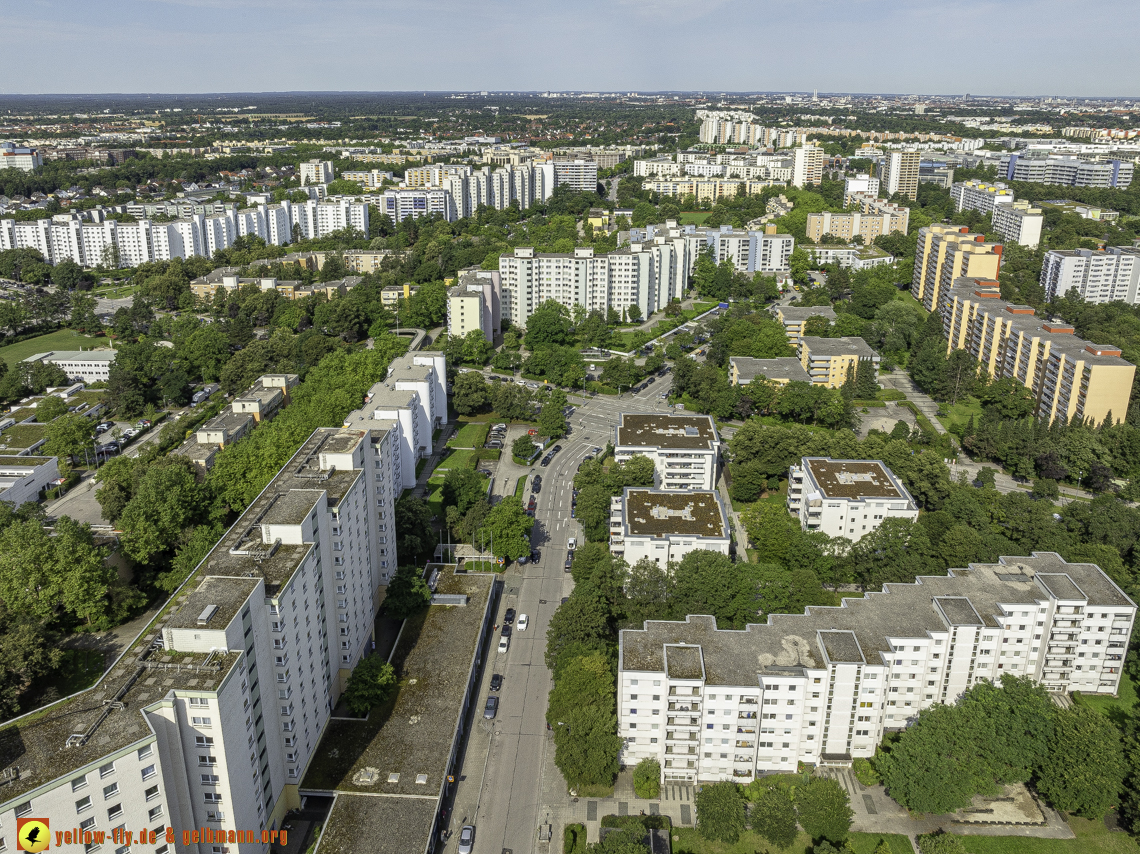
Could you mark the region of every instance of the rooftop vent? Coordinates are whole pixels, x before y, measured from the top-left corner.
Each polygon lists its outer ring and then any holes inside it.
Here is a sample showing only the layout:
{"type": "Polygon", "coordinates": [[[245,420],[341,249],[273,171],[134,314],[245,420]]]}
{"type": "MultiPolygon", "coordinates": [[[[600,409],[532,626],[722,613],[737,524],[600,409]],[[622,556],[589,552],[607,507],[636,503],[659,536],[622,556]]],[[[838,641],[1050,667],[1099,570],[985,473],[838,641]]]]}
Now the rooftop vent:
{"type": "Polygon", "coordinates": [[[387,782],[391,783],[398,783],[400,778],[400,772],[393,772],[389,773],[387,782]]]}
{"type": "Polygon", "coordinates": [[[219,610],[219,606],[215,605],[210,605],[205,608],[199,616],[196,623],[200,626],[207,625],[219,610]]]}
{"type": "Polygon", "coordinates": [[[418,774],[416,780],[416,784],[426,785],[428,780],[428,774],[418,774]]]}
{"type": "Polygon", "coordinates": [[[688,436],[694,437],[699,435],[699,429],[693,426],[685,426],[685,435],[688,436]]]}

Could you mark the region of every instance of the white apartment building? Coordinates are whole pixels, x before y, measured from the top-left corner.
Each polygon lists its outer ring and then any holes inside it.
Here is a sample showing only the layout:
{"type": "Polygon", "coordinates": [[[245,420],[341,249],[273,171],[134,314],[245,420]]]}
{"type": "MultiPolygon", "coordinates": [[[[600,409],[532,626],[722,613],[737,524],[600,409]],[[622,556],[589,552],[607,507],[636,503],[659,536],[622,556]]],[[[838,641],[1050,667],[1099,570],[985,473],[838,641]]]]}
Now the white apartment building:
{"type": "MultiPolygon", "coordinates": [[[[679,226],[676,221],[670,220],[665,223],[630,229],[628,236],[631,243],[651,243],[673,246],[678,278],[674,285],[674,294],[679,295],[686,289],[700,253],[708,249],[717,263],[728,260],[741,273],[776,273],[790,271],[790,256],[794,248],[794,237],[786,234],[769,234],[754,230],[739,231],[728,225],[712,228],[689,225],[679,226]]],[[[626,238],[624,231],[619,239],[626,238]]]]}
{"type": "Polygon", "coordinates": [[[10,142],[0,142],[0,169],[17,169],[23,171],[30,171],[42,165],[42,158],[38,150],[18,146],[10,142]]]}
{"type": "Polygon", "coordinates": [[[983,214],[993,214],[998,206],[1012,205],[1014,201],[1014,195],[1013,190],[1003,183],[992,184],[982,181],[972,180],[964,182],[955,182],[951,188],[951,195],[954,202],[956,211],[975,210],[983,214]]]}
{"type": "Polygon", "coordinates": [[[845,598],[841,607],[809,607],[804,615],[774,615],[741,631],[719,630],[714,617],[693,615],[682,622],[646,622],[643,628],[619,632],[618,733],[624,741],[621,760],[627,767],[649,757],[661,763],[663,780],[685,783],[727,781],[746,783],[760,774],[776,771],[794,772],[798,763],[848,766],[855,757],[871,757],[886,732],[904,729],[923,708],[952,702],[978,681],[997,681],[1003,674],[1031,677],[1053,692],[1117,693],[1126,648],[1137,607],[1095,564],[1067,564],[1057,553],[1036,553],[1029,557],[1002,557],[997,564],[975,564],[937,576],[921,576],[912,584],[888,584],[863,598],[845,598]]]}
{"type": "Polygon", "coordinates": [[[712,417],[705,415],[651,415],[622,413],[619,423],[614,428],[614,459],[622,463],[637,455],[645,455],[653,461],[655,469],[655,488],[668,491],[681,490],[715,490],[719,446],[719,437],[712,417]]]}
{"type": "Polygon", "coordinates": [[[375,169],[371,170],[344,171],[341,176],[344,180],[352,181],[358,183],[366,190],[379,189],[385,181],[395,181],[394,172],[375,169]]]}
{"type": "Polygon", "coordinates": [[[552,299],[566,306],[581,305],[589,312],[599,311],[605,314],[610,307],[623,314],[632,305],[638,305],[643,318],[664,308],[673,297],[670,279],[658,279],[658,262],[662,249],[636,243],[610,253],[596,256],[592,247],[578,248],[572,253],[535,253],[532,248],[516,248],[513,255],[504,255],[499,258],[502,293],[502,316],[521,328],[541,303],[552,299]]]}
{"type": "Polygon", "coordinates": [[[447,221],[454,221],[457,217],[456,207],[450,191],[442,189],[418,189],[390,188],[377,197],[377,205],[380,211],[388,216],[395,222],[401,222],[410,216],[414,219],[429,215],[437,214],[447,221]]]}
{"type": "Polygon", "coordinates": [[[313,159],[299,164],[299,176],[302,186],[313,184],[319,185],[328,184],[334,180],[333,162],[329,161],[322,161],[318,159],[313,159]]]}
{"type": "Polygon", "coordinates": [[[1140,249],[1133,247],[1110,247],[1104,250],[1050,250],[1045,254],[1040,281],[1049,300],[1072,294],[1080,297],[1087,302],[1096,304],[1119,301],[1135,304],[1140,300],[1140,249]]]}
{"type": "Polygon", "coordinates": [[[656,489],[626,488],[621,495],[611,499],[610,538],[610,552],[624,559],[631,566],[644,558],[665,566],[696,550],[715,551],[728,556],[731,541],[729,522],[718,492],[693,490],[681,492],[656,489]]]}
{"type": "Polygon", "coordinates": [[[501,330],[501,274],[497,271],[485,271],[477,269],[459,271],[459,283],[448,291],[447,315],[448,335],[450,339],[463,338],[472,330],[479,330],[488,342],[493,342],[501,330]]]}
{"type": "Polygon", "coordinates": [[[1016,201],[1009,205],[997,205],[992,213],[992,223],[994,231],[999,234],[1008,242],[1012,242],[1032,248],[1037,248],[1040,243],[1043,224],[1043,214],[1040,208],[1032,207],[1027,201],[1016,201]]]}
{"type": "Polygon", "coordinates": [[[912,200],[917,198],[917,192],[920,163],[920,152],[913,150],[908,151],[894,151],[886,153],[879,165],[880,188],[888,198],[899,192],[912,200]]]}
{"type": "Polygon", "coordinates": [[[392,423],[373,422],[365,429],[319,429],[313,433],[186,581],[174,609],[154,623],[93,689],[12,723],[7,731],[19,749],[7,753],[0,826],[14,829],[16,816],[44,815],[94,836],[87,850],[112,846],[111,831],[155,832],[155,854],[173,854],[176,847],[165,842],[165,827],[207,829],[208,836],[176,850],[215,854],[224,847],[237,854],[268,852],[259,831],[280,829],[287,811],[300,805],[299,785],[351,671],[370,644],[379,589],[395,570],[393,461],[392,423]],[[236,838],[231,834],[248,830],[253,838],[236,838]]]}
{"type": "Polygon", "coordinates": [[[1131,161],[1115,159],[1104,161],[1091,161],[1061,156],[1028,157],[1020,152],[1001,156],[998,168],[1000,174],[1008,180],[1075,186],[1127,189],[1133,179],[1134,165],[1131,161]]]}
{"type": "Polygon", "coordinates": [[[57,365],[67,373],[69,380],[89,383],[102,381],[106,382],[109,378],[109,370],[117,354],[113,348],[96,348],[91,350],[81,351],[49,351],[31,356],[22,361],[29,362],[43,362],[57,365]]]}
{"type": "Polygon", "coordinates": [[[914,521],[918,516],[917,505],[901,481],[879,460],[833,460],[829,458],[803,457],[800,465],[790,467],[787,504],[789,512],[800,519],[802,529],[806,531],[821,531],[833,537],[842,537],[855,541],[880,526],[884,518],[902,518],[914,521]]]}
{"type": "Polygon", "coordinates": [[[574,189],[583,192],[597,192],[597,178],[598,166],[596,162],[583,160],[564,161],[560,160],[553,160],[554,187],[568,185],[574,189]]]}
{"type": "Polygon", "coordinates": [[[292,221],[300,226],[302,238],[315,239],[351,227],[367,236],[369,228],[369,205],[365,202],[357,202],[346,199],[320,201],[312,200],[292,205],[292,221]]]}
{"type": "Polygon", "coordinates": [[[851,204],[851,196],[856,193],[862,193],[874,197],[878,196],[880,185],[879,179],[868,174],[860,173],[845,179],[844,200],[845,206],[851,204]]]}
{"type": "Polygon", "coordinates": [[[823,149],[813,145],[805,144],[792,149],[792,174],[791,183],[793,187],[801,188],[808,184],[819,185],[822,179],[824,156],[823,149]]]}
{"type": "MultiPolygon", "coordinates": [[[[429,433],[448,424],[448,414],[446,390],[446,358],[441,352],[412,352],[391,361],[386,382],[396,390],[413,391],[417,394],[425,422],[429,425],[429,433]]],[[[430,453],[430,441],[428,447],[430,453]]]]}

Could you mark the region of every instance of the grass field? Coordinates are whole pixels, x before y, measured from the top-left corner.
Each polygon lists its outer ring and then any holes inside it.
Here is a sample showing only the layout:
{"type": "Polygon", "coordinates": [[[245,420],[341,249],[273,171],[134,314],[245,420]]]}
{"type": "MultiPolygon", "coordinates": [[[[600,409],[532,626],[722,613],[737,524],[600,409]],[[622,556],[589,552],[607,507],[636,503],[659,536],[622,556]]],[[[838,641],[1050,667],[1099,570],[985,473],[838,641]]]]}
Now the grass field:
{"type": "Polygon", "coordinates": [[[46,429],[44,425],[38,424],[18,424],[6,429],[0,436],[0,447],[6,446],[10,449],[25,449],[30,447],[41,439],[45,437],[46,429]]]}
{"type": "MultiPolygon", "coordinates": [[[[810,854],[812,849],[811,838],[802,831],[788,849],[779,849],[752,831],[745,831],[735,845],[704,840],[694,828],[673,826],[673,835],[680,838],[673,843],[673,854],[772,854],[810,854]]],[[[847,840],[854,854],[872,854],[881,840],[886,840],[893,854],[915,854],[907,836],[894,834],[877,834],[851,833],[847,840]]]]}
{"type": "Polygon", "coordinates": [[[915,306],[921,310],[924,316],[931,314],[909,291],[900,291],[895,295],[897,300],[909,303],[915,306]]]}
{"type": "Polygon", "coordinates": [[[688,211],[680,213],[680,225],[702,225],[705,221],[711,215],[711,211],[688,211]]]}
{"type": "Polygon", "coordinates": [[[465,424],[447,443],[447,447],[456,448],[473,448],[478,449],[482,448],[490,429],[490,424],[486,422],[476,422],[465,424]]]}
{"type": "Polygon", "coordinates": [[[30,356],[51,350],[76,350],[110,346],[109,338],[86,336],[72,330],[65,329],[28,339],[18,343],[0,347],[0,357],[11,367],[30,356]]]}
{"type": "Polygon", "coordinates": [[[1107,695],[1087,695],[1074,693],[1074,698],[1077,703],[1096,709],[1106,715],[1118,725],[1123,725],[1139,699],[1137,694],[1136,685],[1125,673],[1121,673],[1119,696],[1115,698],[1107,695]]]}
{"type": "Polygon", "coordinates": [[[516,498],[522,498],[525,491],[527,479],[525,475],[518,479],[514,492],[516,498]]]}
{"type": "MultiPolygon", "coordinates": [[[[472,462],[475,455],[475,450],[461,449],[452,452],[448,457],[437,465],[435,473],[441,473],[453,468],[472,468],[472,462]]],[[[433,479],[435,475],[433,472],[433,479]]]]}
{"type": "Polygon", "coordinates": [[[955,425],[967,426],[971,417],[981,418],[982,412],[982,405],[977,398],[970,396],[948,407],[948,416],[938,416],[939,420],[947,430],[954,432],[955,425]]]}
{"type": "Polygon", "coordinates": [[[1044,839],[1015,836],[961,836],[965,850],[971,854],[1140,854],[1140,844],[1125,832],[1110,832],[1101,822],[1071,816],[1067,822],[1076,835],[1076,839],[1044,839]]]}

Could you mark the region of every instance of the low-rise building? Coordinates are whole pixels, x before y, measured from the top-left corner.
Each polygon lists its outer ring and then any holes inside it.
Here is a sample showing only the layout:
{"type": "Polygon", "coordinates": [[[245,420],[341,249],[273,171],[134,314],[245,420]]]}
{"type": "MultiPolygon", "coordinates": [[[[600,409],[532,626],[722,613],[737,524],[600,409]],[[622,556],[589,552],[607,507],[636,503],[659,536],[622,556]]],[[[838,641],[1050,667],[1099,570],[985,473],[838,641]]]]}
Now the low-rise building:
{"type": "Polygon", "coordinates": [[[390,285],[384,286],[381,290],[381,302],[383,307],[391,311],[395,311],[400,300],[407,300],[419,290],[420,286],[412,284],[411,282],[406,282],[401,285],[390,285]]]}
{"type": "Polygon", "coordinates": [[[796,357],[782,357],[763,359],[744,357],[730,357],[729,362],[729,378],[732,385],[747,385],[759,376],[778,385],[784,385],[790,382],[811,382],[810,376],[796,357]]]}
{"type": "Polygon", "coordinates": [[[0,455],[0,500],[17,508],[28,502],[37,502],[45,490],[54,485],[60,478],[57,456],[22,456],[0,455]]]}
{"type": "Polygon", "coordinates": [[[96,348],[91,350],[82,351],[49,351],[31,356],[22,361],[33,363],[38,362],[57,365],[65,372],[70,380],[88,383],[108,380],[110,367],[117,355],[113,348],[96,348]]]}
{"type": "Polygon", "coordinates": [[[1072,213],[1089,220],[1107,222],[1117,221],[1121,214],[1117,211],[1080,203],[1069,200],[1038,201],[1038,205],[1045,205],[1060,209],[1066,213],[1072,213]]]}
{"type": "Polygon", "coordinates": [[[838,388],[846,382],[849,367],[857,371],[860,360],[869,360],[877,371],[881,358],[861,337],[823,338],[803,335],[798,342],[798,353],[801,365],[809,373],[812,383],[830,388],[838,388]]]}
{"type": "Polygon", "coordinates": [[[873,460],[833,460],[829,458],[803,457],[799,466],[793,465],[789,472],[787,505],[790,513],[798,517],[804,531],[822,531],[830,536],[856,540],[879,527],[885,518],[918,519],[918,507],[903,484],[882,462],[873,460]]]}
{"type": "Polygon", "coordinates": [[[807,247],[807,251],[814,257],[817,265],[835,264],[842,268],[856,270],[870,269],[874,267],[888,265],[894,262],[894,257],[879,246],[869,245],[852,245],[820,244],[807,247]]]}
{"type": "Polygon", "coordinates": [[[797,347],[802,336],[804,326],[811,317],[825,317],[829,323],[835,322],[836,316],[834,309],[829,306],[813,306],[809,307],[787,306],[779,305],[776,309],[776,317],[783,325],[790,344],[794,347],[797,347]]]}
{"type": "Polygon", "coordinates": [[[865,173],[860,173],[845,178],[844,199],[844,206],[851,204],[851,197],[857,193],[877,197],[880,189],[880,179],[865,173]]]}
{"type": "Polygon", "coordinates": [[[713,490],[694,490],[682,492],[658,489],[626,488],[621,496],[615,496],[611,503],[610,534],[610,551],[632,566],[644,558],[665,566],[681,559],[691,551],[704,550],[729,554],[730,538],[727,515],[718,493],[713,490]]]}
{"type": "Polygon", "coordinates": [[[719,438],[713,418],[707,415],[654,415],[622,413],[620,421],[614,428],[614,453],[616,461],[623,462],[638,454],[645,455],[653,461],[655,469],[655,487],[666,490],[711,490],[715,488],[719,447],[719,438]]]}
{"type": "Polygon", "coordinates": [[[997,682],[1002,675],[1028,676],[1056,694],[1074,690],[1115,696],[1137,607],[1098,566],[1065,562],[1057,553],[1036,553],[1029,557],[1002,557],[997,564],[976,564],[941,575],[919,576],[913,584],[886,583],[882,592],[844,600],[840,607],[811,607],[802,615],[773,614],[741,631],[718,629],[713,616],[690,615],[685,621],[647,621],[643,628],[621,630],[618,643],[618,733],[623,743],[621,762],[629,767],[647,758],[660,762],[663,781],[682,783],[726,781],[745,783],[766,772],[794,772],[799,763],[848,766],[854,758],[873,756],[885,733],[904,729],[921,711],[937,704],[952,704],[977,682],[997,682]]]}

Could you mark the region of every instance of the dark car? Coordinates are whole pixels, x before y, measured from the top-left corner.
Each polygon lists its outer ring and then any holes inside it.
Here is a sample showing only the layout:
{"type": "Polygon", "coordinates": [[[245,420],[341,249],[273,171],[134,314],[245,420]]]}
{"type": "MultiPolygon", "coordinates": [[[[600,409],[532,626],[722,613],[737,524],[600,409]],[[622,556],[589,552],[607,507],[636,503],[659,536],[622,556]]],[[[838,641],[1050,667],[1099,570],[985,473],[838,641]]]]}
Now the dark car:
{"type": "Polygon", "coordinates": [[[510,637],[512,632],[511,626],[508,624],[504,624],[501,628],[500,633],[501,637],[510,637]]]}
{"type": "Polygon", "coordinates": [[[569,597],[562,597],[561,600],[561,604],[565,604],[568,600],[569,597]]]}
{"type": "Polygon", "coordinates": [[[505,612],[503,619],[503,623],[509,625],[513,623],[515,619],[516,613],[515,609],[509,607],[505,612]]]}
{"type": "Polygon", "coordinates": [[[503,679],[502,674],[493,674],[490,683],[490,689],[493,691],[499,691],[502,685],[503,679]]]}
{"type": "Polygon", "coordinates": [[[552,455],[546,455],[540,462],[540,466],[544,467],[548,466],[552,459],[552,455]]]}
{"type": "Polygon", "coordinates": [[[564,567],[565,572],[570,572],[572,568],[573,560],[573,552],[567,554],[564,567]]]}
{"type": "Polygon", "coordinates": [[[541,482],[537,477],[532,483],[532,494],[536,494],[540,493],[541,489],[541,482]]]}
{"type": "Polygon", "coordinates": [[[535,475],[533,479],[533,486],[541,486],[542,480],[541,475],[535,475]]]}
{"type": "Polygon", "coordinates": [[[496,717],[499,702],[499,698],[494,696],[489,696],[487,699],[483,716],[486,719],[490,720],[496,717]]]}
{"type": "Polygon", "coordinates": [[[556,444],[553,448],[551,454],[556,453],[562,449],[562,447],[560,444],[556,444]]]}

